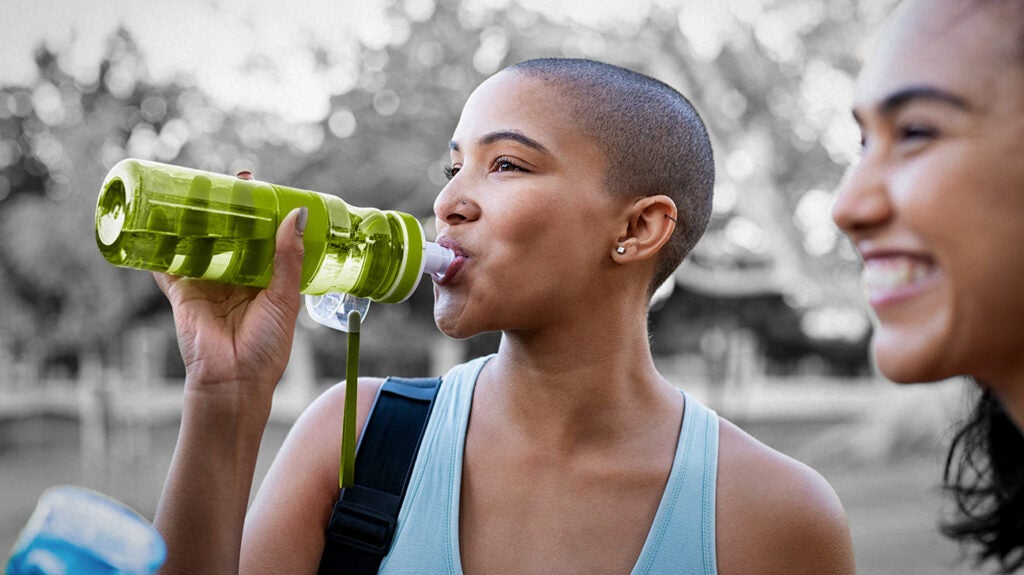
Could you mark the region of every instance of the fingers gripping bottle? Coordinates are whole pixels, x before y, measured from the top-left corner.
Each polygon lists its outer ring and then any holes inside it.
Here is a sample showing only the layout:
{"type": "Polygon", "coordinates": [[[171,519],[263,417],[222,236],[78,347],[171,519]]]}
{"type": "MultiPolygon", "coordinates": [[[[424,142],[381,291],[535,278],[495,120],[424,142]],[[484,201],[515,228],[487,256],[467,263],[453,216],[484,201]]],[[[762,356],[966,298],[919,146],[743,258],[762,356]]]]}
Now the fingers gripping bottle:
{"type": "Polygon", "coordinates": [[[336,196],[186,168],[135,159],[124,159],[110,170],[100,190],[95,217],[97,245],[105,258],[115,265],[241,285],[265,287],[271,278],[275,233],[281,219],[296,207],[308,207],[301,292],[313,296],[339,292],[383,303],[402,302],[413,293],[423,273],[442,276],[454,258],[451,250],[425,240],[422,227],[413,216],[400,212],[350,206],[336,196]]]}

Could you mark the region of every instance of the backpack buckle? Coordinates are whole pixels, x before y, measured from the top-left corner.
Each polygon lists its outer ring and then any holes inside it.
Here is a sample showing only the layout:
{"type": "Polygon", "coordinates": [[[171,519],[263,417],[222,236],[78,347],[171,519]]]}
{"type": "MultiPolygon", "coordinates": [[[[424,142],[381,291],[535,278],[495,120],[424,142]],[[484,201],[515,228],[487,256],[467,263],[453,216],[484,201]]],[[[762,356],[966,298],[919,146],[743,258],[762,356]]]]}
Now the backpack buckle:
{"type": "Polygon", "coordinates": [[[335,540],[361,550],[385,556],[390,547],[396,526],[396,519],[371,508],[341,499],[336,502],[327,529],[327,534],[335,540]]]}

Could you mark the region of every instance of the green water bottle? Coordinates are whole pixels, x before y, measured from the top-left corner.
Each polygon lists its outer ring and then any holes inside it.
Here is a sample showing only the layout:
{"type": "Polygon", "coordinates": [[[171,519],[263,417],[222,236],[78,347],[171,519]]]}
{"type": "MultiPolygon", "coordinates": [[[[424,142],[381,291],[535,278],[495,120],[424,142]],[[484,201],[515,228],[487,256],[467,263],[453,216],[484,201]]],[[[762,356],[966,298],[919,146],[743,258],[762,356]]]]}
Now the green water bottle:
{"type": "Polygon", "coordinates": [[[109,171],[100,190],[95,217],[97,245],[105,258],[115,265],[241,285],[265,287],[271,278],[275,234],[281,218],[302,205],[308,208],[301,292],[313,296],[338,292],[383,303],[402,302],[412,294],[423,274],[443,276],[454,258],[453,251],[425,240],[422,227],[413,216],[400,212],[350,206],[336,196],[143,160],[123,159],[109,171]]]}

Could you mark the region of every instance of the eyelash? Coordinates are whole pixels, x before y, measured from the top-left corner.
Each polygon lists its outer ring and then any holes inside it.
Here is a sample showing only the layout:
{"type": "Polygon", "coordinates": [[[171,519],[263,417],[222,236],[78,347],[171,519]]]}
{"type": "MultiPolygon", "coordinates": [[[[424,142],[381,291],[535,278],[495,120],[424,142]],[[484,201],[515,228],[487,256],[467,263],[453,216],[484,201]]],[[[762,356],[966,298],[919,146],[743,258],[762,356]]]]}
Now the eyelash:
{"type": "MultiPolygon", "coordinates": [[[[524,168],[511,158],[505,156],[501,156],[492,162],[492,169],[499,172],[510,171],[526,171],[524,168]]],[[[447,180],[451,180],[461,170],[461,166],[449,165],[443,166],[443,173],[447,180]]]]}
{"type": "Polygon", "coordinates": [[[525,171],[524,168],[511,158],[506,156],[501,156],[493,161],[492,167],[496,171],[525,171]],[[506,166],[511,169],[502,169],[506,166]]]}
{"type": "MultiPolygon", "coordinates": [[[[900,142],[908,141],[912,141],[924,139],[928,140],[933,139],[939,135],[939,130],[932,127],[918,124],[902,124],[895,127],[894,131],[896,140],[900,142]]],[[[866,134],[862,132],[860,143],[862,149],[867,147],[869,140],[866,134]]]]}
{"type": "Polygon", "coordinates": [[[901,140],[916,139],[924,138],[929,139],[933,138],[938,135],[938,130],[931,127],[917,124],[905,124],[897,127],[898,136],[901,140]]]}

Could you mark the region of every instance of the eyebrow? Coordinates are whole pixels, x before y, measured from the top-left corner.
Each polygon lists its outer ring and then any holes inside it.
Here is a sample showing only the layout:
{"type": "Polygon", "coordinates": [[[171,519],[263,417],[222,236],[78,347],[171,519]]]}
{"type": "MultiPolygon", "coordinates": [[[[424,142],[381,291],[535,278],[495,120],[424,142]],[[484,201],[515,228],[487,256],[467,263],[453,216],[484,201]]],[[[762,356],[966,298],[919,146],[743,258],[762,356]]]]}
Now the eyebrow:
{"type": "MultiPolygon", "coordinates": [[[[880,113],[885,116],[890,116],[912,103],[921,101],[945,104],[963,111],[970,111],[972,107],[964,98],[950,92],[930,86],[916,86],[900,90],[885,97],[877,106],[880,113]]],[[[855,109],[853,113],[855,119],[861,119],[855,109]]]]}
{"type": "MultiPolygon", "coordinates": [[[[486,134],[479,139],[478,144],[482,146],[493,144],[500,141],[510,141],[518,143],[542,153],[549,154],[551,153],[544,145],[516,130],[501,130],[492,132],[486,134]]],[[[453,151],[460,151],[460,146],[456,141],[452,140],[449,144],[449,149],[453,151]]]]}

